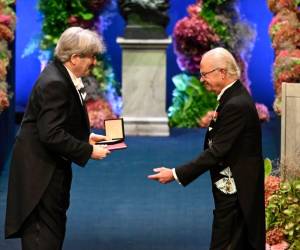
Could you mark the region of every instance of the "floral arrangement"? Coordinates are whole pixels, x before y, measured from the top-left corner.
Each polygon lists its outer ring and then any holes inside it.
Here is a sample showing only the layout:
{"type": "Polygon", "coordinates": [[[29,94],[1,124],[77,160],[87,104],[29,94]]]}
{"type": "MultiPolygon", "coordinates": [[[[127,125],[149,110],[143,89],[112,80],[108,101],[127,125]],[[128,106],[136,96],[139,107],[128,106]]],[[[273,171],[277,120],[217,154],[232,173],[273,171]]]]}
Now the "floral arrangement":
{"type": "Polygon", "coordinates": [[[96,65],[92,70],[92,77],[86,77],[83,79],[85,86],[87,94],[87,103],[86,103],[91,125],[91,127],[96,128],[103,128],[101,120],[97,122],[92,122],[91,120],[96,118],[91,118],[92,114],[90,112],[99,113],[103,112],[105,119],[109,119],[117,117],[120,115],[122,107],[122,103],[120,85],[116,80],[114,72],[108,59],[106,55],[100,55],[97,61],[96,65]],[[93,103],[98,101],[101,103],[106,102],[109,107],[104,110],[98,110],[99,107],[104,107],[103,105],[101,106],[93,105],[93,103]],[[98,124],[96,126],[92,124],[98,124]]]}
{"type": "Polygon", "coordinates": [[[8,96],[6,91],[1,89],[0,90],[0,115],[1,113],[1,112],[5,110],[7,108],[8,108],[10,103],[9,102],[8,96]]]}
{"type": "Polygon", "coordinates": [[[284,9],[287,9],[295,11],[297,8],[297,1],[293,0],[268,0],[268,6],[270,10],[274,13],[277,13],[284,9]]]}
{"type": "Polygon", "coordinates": [[[274,66],[274,77],[276,94],[280,94],[281,92],[281,83],[284,82],[300,82],[300,49],[296,49],[294,50],[281,50],[278,54],[275,59],[274,66]]]}
{"type": "Polygon", "coordinates": [[[9,43],[13,41],[14,37],[14,33],[16,18],[13,9],[9,6],[15,3],[11,0],[0,0],[0,114],[4,110],[10,106],[9,98],[13,95],[8,90],[8,84],[6,81],[7,74],[7,70],[11,56],[11,53],[8,47],[9,43]]]}
{"type": "Polygon", "coordinates": [[[108,118],[109,117],[112,119],[117,118],[113,113],[111,107],[107,102],[102,99],[97,99],[95,100],[91,99],[87,101],[87,109],[89,116],[90,126],[93,128],[103,128],[104,124],[104,120],[108,118]]]}
{"type": "Polygon", "coordinates": [[[266,120],[266,122],[270,120],[270,115],[268,111],[268,108],[263,104],[259,103],[255,103],[256,109],[258,113],[259,120],[263,122],[265,122],[266,120]]]}
{"type": "Polygon", "coordinates": [[[220,38],[212,28],[200,15],[202,5],[200,0],[197,3],[189,6],[188,9],[189,16],[185,17],[177,22],[174,28],[173,34],[174,42],[174,51],[177,57],[177,63],[181,70],[191,74],[197,74],[199,71],[199,63],[203,54],[210,49],[219,44],[220,38]]]}
{"type": "MultiPolygon", "coordinates": [[[[300,249],[300,207],[299,203],[300,199],[300,180],[298,175],[294,180],[284,181],[276,176],[270,175],[270,171],[267,170],[265,174],[265,196],[266,218],[266,249],[281,250],[289,249],[292,250],[300,249]]],[[[270,160],[266,158],[265,163],[265,170],[272,168],[272,164],[270,160]]]]}
{"type": "MultiPolygon", "coordinates": [[[[197,0],[196,3],[188,7],[188,16],[178,21],[173,31],[174,43],[174,50],[177,57],[177,63],[180,69],[187,75],[185,79],[193,79],[191,76],[197,77],[199,72],[199,64],[204,53],[212,48],[220,46],[227,48],[235,57],[241,69],[241,80],[250,93],[250,85],[247,73],[248,64],[247,64],[253,44],[255,36],[255,32],[240,16],[234,0],[197,0]]],[[[211,112],[214,109],[216,100],[209,100],[217,98],[213,95],[209,95],[203,88],[201,98],[193,98],[189,100],[192,97],[185,94],[176,87],[179,85],[174,82],[176,88],[173,94],[173,101],[172,105],[169,109],[169,115],[170,125],[174,126],[183,127],[187,125],[206,127],[208,123],[211,112]],[[193,111],[186,110],[184,103],[197,102],[192,105],[199,107],[193,111]],[[193,113],[195,117],[191,115],[186,116],[185,112],[193,113]],[[191,119],[189,122],[185,119],[191,119]]],[[[257,104],[258,113],[262,121],[267,121],[269,118],[269,113],[267,107],[262,104],[257,104]]],[[[172,78],[177,80],[179,78],[172,78]]]]}
{"type": "Polygon", "coordinates": [[[291,50],[295,49],[295,45],[300,44],[300,23],[296,12],[292,11],[288,9],[284,9],[280,12],[275,16],[274,16],[269,26],[269,34],[271,38],[272,42],[272,46],[275,50],[275,53],[279,53],[282,50],[291,50]]]}
{"type": "Polygon", "coordinates": [[[103,11],[110,1],[111,0],[89,0],[85,1],[79,0],[69,1],[47,0],[39,0],[39,10],[43,13],[44,17],[44,21],[42,26],[42,30],[44,34],[40,45],[43,50],[50,50],[54,49],[60,35],[67,27],[72,26],[77,26],[94,30],[98,30],[100,24],[98,16],[101,11],[103,11]]]}
{"type": "Polygon", "coordinates": [[[244,20],[240,16],[236,1],[232,0],[204,0],[203,3],[202,9],[199,15],[204,18],[218,35],[220,38],[220,42],[218,45],[226,48],[233,54],[237,61],[241,69],[242,73],[241,79],[244,85],[249,89],[250,82],[247,75],[248,60],[252,49],[256,34],[254,29],[244,20]]]}
{"type": "Polygon", "coordinates": [[[199,71],[199,64],[203,54],[210,49],[215,45],[216,46],[220,40],[219,36],[215,33],[205,20],[197,16],[193,16],[189,17],[186,17],[178,21],[175,26],[173,35],[175,43],[174,46],[174,50],[177,57],[177,61],[178,65],[182,71],[186,71],[192,74],[197,74],[199,71]]]}
{"type": "Polygon", "coordinates": [[[293,83],[295,83],[300,82],[300,52],[299,48],[294,50],[283,50],[279,52],[275,59],[275,61],[273,65],[273,76],[275,91],[276,96],[273,104],[273,108],[276,113],[280,115],[281,113],[281,88],[282,82],[293,83]]]}
{"type": "Polygon", "coordinates": [[[282,82],[300,82],[299,50],[300,38],[300,24],[298,7],[300,2],[297,0],[268,0],[268,5],[270,9],[274,14],[274,16],[269,26],[269,32],[272,42],[272,46],[275,51],[275,61],[273,65],[273,75],[274,87],[276,96],[273,105],[274,111],[280,115],[281,113],[281,88],[282,82]]]}
{"type": "MultiPolygon", "coordinates": [[[[101,31],[104,20],[99,17],[112,1],[110,0],[89,0],[85,1],[79,0],[70,1],[50,0],[39,0],[39,8],[44,16],[44,20],[42,28],[44,35],[40,42],[41,54],[40,56],[41,64],[44,65],[50,60],[53,55],[53,51],[60,35],[67,27],[76,26],[93,30],[100,33],[101,31]]],[[[115,117],[119,115],[121,107],[120,85],[115,79],[114,73],[106,54],[99,56],[97,65],[92,69],[92,76],[84,79],[83,80],[87,89],[87,108],[91,125],[96,128],[102,128],[103,124],[101,120],[115,117]]]]}
{"type": "Polygon", "coordinates": [[[198,126],[200,122],[197,118],[204,116],[210,110],[217,105],[216,98],[214,94],[207,92],[204,86],[200,84],[200,82],[198,78],[194,76],[189,76],[186,74],[181,74],[173,77],[173,81],[176,87],[173,93],[173,105],[169,109],[169,120],[170,126],[185,127],[194,127],[198,126]]]}

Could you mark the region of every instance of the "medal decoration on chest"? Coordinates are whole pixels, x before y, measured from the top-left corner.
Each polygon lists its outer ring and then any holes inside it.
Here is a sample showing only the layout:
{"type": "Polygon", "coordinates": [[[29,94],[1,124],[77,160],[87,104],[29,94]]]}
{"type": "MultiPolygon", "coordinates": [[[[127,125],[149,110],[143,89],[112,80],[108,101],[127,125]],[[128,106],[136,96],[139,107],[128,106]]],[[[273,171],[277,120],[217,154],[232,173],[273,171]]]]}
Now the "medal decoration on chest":
{"type": "Polygon", "coordinates": [[[217,116],[218,114],[216,110],[215,109],[212,119],[212,121],[215,122],[217,121],[217,116]]]}
{"type": "Polygon", "coordinates": [[[217,115],[219,114],[215,111],[217,110],[213,111],[213,113],[210,119],[210,124],[208,128],[209,131],[213,130],[213,128],[217,120],[217,115]]]}
{"type": "Polygon", "coordinates": [[[234,179],[233,180],[231,169],[230,171],[230,167],[228,167],[226,168],[220,172],[220,174],[226,176],[216,182],[215,183],[216,187],[222,192],[226,194],[233,194],[237,192],[237,191],[234,179]]]}

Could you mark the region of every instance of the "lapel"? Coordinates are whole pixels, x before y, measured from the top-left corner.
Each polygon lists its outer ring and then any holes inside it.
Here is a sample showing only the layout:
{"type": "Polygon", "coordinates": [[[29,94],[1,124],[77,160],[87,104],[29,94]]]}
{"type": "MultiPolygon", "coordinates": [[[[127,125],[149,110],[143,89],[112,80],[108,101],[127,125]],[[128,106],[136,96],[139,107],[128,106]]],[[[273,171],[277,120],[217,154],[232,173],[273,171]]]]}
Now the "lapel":
{"type": "Polygon", "coordinates": [[[232,97],[237,94],[242,87],[243,87],[240,81],[238,79],[233,85],[224,92],[219,101],[219,105],[217,111],[217,112],[221,112],[221,111],[224,106],[232,97]]]}
{"type": "Polygon", "coordinates": [[[57,68],[63,77],[66,81],[70,89],[75,97],[75,99],[77,103],[81,108],[84,114],[85,119],[85,123],[88,129],[89,130],[90,130],[90,126],[88,114],[85,103],[84,102],[82,98],[82,104],[78,93],[78,92],[67,70],[63,64],[56,58],[54,60],[54,64],[57,68]]]}
{"type": "MultiPolygon", "coordinates": [[[[243,87],[240,81],[238,79],[233,85],[224,92],[219,101],[219,104],[216,110],[217,113],[221,113],[224,106],[232,97],[233,96],[240,91],[241,88],[243,87]]],[[[217,120],[212,120],[207,130],[205,137],[205,147],[208,147],[209,140],[211,140],[214,134],[215,130],[214,130],[217,123],[217,120]]]]}

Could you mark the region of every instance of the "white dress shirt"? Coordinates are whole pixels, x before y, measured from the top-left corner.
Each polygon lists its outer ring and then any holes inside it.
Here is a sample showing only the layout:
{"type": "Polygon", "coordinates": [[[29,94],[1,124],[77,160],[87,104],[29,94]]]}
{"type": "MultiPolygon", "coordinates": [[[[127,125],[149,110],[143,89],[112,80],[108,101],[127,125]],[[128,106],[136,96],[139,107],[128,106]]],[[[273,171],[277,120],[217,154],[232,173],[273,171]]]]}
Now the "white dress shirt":
{"type": "Polygon", "coordinates": [[[86,93],[80,93],[80,89],[84,88],[84,85],[81,78],[80,77],[76,77],[74,73],[65,66],[65,67],[67,70],[76,89],[80,98],[81,103],[83,104],[82,101],[85,100],[86,96],[86,93]]]}

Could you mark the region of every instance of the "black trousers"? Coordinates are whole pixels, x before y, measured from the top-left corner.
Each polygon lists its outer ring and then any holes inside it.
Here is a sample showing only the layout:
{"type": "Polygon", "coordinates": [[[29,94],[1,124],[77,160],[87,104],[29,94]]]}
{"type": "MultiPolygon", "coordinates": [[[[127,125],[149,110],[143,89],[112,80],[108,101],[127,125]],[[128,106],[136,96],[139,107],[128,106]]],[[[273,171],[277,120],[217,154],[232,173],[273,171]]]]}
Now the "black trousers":
{"type": "Polygon", "coordinates": [[[32,212],[28,218],[27,218],[22,227],[22,235],[21,240],[22,246],[22,250],[61,250],[62,248],[65,235],[66,223],[66,213],[69,206],[72,175],[71,166],[62,166],[64,167],[57,168],[54,173],[49,185],[39,203],[32,212]]]}
{"type": "Polygon", "coordinates": [[[215,203],[215,207],[213,220],[212,233],[211,241],[210,250],[251,250],[253,249],[247,237],[247,230],[244,218],[238,202],[237,194],[225,194],[219,190],[214,186],[213,191],[215,203]]]}

